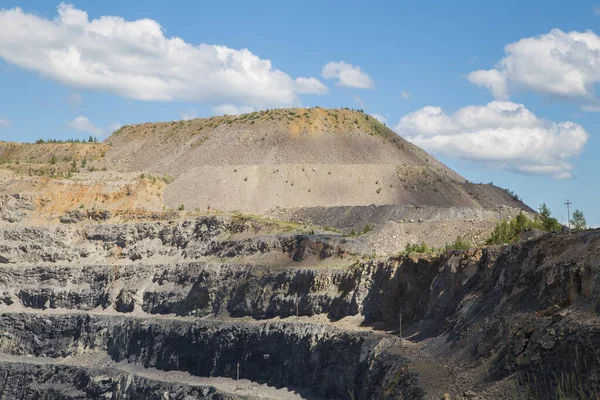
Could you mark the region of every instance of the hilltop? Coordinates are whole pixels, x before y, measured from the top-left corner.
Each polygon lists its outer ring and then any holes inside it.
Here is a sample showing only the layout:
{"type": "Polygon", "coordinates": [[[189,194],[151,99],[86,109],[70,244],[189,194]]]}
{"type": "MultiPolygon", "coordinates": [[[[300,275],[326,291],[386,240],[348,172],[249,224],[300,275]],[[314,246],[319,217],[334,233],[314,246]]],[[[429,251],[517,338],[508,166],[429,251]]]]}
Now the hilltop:
{"type": "Polygon", "coordinates": [[[128,171],[145,171],[173,176],[176,180],[164,191],[167,206],[206,209],[238,210],[263,214],[277,208],[389,205],[415,205],[447,208],[458,207],[491,210],[500,206],[518,208],[522,206],[503,191],[495,190],[491,187],[476,196],[472,186],[463,178],[421,149],[405,140],[373,117],[359,111],[313,108],[269,110],[236,116],[224,116],[166,123],[150,123],[123,127],[105,141],[110,147],[106,158],[128,171]]]}

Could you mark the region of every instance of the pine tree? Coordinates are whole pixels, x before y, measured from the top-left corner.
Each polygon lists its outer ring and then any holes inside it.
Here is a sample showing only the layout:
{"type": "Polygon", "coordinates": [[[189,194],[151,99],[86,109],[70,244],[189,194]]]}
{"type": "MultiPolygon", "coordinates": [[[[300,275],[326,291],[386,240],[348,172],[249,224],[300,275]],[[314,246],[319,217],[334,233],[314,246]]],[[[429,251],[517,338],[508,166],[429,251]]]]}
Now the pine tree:
{"type": "Polygon", "coordinates": [[[556,218],[551,217],[551,213],[549,209],[545,203],[542,203],[539,208],[539,219],[544,230],[549,232],[552,231],[556,231],[561,229],[561,225],[556,218]]]}

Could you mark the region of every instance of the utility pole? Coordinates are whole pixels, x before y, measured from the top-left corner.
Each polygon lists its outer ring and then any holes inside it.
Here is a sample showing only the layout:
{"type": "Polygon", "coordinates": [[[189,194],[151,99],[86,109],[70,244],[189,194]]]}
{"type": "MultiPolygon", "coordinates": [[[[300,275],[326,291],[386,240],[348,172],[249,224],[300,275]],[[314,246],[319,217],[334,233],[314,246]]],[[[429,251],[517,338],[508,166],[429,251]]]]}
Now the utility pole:
{"type": "Polygon", "coordinates": [[[573,203],[569,201],[569,199],[567,199],[567,200],[564,204],[567,206],[568,216],[568,226],[570,230],[570,205],[573,203]]]}

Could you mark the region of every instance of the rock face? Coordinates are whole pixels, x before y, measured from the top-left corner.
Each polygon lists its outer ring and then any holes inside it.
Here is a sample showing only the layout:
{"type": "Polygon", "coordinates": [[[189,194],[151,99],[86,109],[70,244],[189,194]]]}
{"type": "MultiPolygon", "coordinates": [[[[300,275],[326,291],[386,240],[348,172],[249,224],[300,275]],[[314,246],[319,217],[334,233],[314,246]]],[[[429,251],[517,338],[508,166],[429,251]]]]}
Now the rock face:
{"type": "Polygon", "coordinates": [[[0,227],[4,223],[17,223],[24,219],[27,213],[35,209],[35,196],[27,196],[16,194],[6,195],[0,194],[0,227]]]}
{"type": "Polygon", "coordinates": [[[517,245],[448,252],[438,256],[373,258],[357,253],[356,240],[326,233],[283,232],[280,226],[256,220],[215,216],[186,221],[106,225],[12,228],[0,229],[0,369],[6,371],[5,398],[37,395],[36,387],[45,388],[57,398],[94,398],[112,392],[119,398],[138,398],[136,393],[164,393],[175,398],[251,398],[279,389],[270,398],[294,398],[416,399],[469,394],[470,398],[517,398],[527,391],[541,398],[552,398],[557,393],[598,393],[600,330],[600,231],[549,234],[517,245]],[[235,390],[235,379],[239,362],[240,378],[257,386],[243,396],[235,390]],[[397,339],[401,312],[403,341],[397,339]],[[84,360],[99,358],[104,362],[91,365],[84,360]]]}
{"type": "Polygon", "coordinates": [[[116,362],[126,360],[130,363],[167,371],[174,370],[187,372],[194,376],[207,377],[235,377],[238,362],[241,369],[240,378],[279,387],[288,385],[311,389],[318,397],[339,398],[353,392],[360,398],[367,398],[383,388],[417,398],[423,393],[410,385],[415,376],[403,370],[404,358],[390,353],[390,357],[381,357],[395,344],[394,340],[367,334],[340,331],[327,326],[297,323],[254,323],[248,324],[180,321],[165,319],[151,319],[74,315],[35,316],[24,314],[8,314],[0,322],[7,338],[0,347],[3,352],[13,355],[27,355],[50,358],[77,356],[83,354],[103,352],[116,362]]]}

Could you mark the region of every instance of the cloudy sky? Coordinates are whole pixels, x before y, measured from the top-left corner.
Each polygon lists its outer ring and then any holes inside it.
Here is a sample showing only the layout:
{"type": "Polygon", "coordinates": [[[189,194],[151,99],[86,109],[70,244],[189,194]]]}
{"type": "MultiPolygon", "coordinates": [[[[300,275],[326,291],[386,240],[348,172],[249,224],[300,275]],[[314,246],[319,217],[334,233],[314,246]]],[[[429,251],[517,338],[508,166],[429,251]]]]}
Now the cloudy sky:
{"type": "Polygon", "coordinates": [[[473,0],[413,2],[303,1],[293,3],[278,1],[172,1],[79,1],[56,3],[46,1],[6,0],[0,4],[0,140],[33,141],[39,138],[106,137],[121,125],[150,121],[163,121],[248,112],[265,108],[307,106],[360,108],[380,119],[402,136],[429,151],[472,182],[490,182],[517,192],[533,208],[546,201],[558,219],[566,223],[566,198],[583,211],[591,225],[600,225],[599,139],[600,97],[596,89],[600,76],[600,2],[547,0],[542,7],[537,3],[510,0],[492,3],[473,0]]]}

